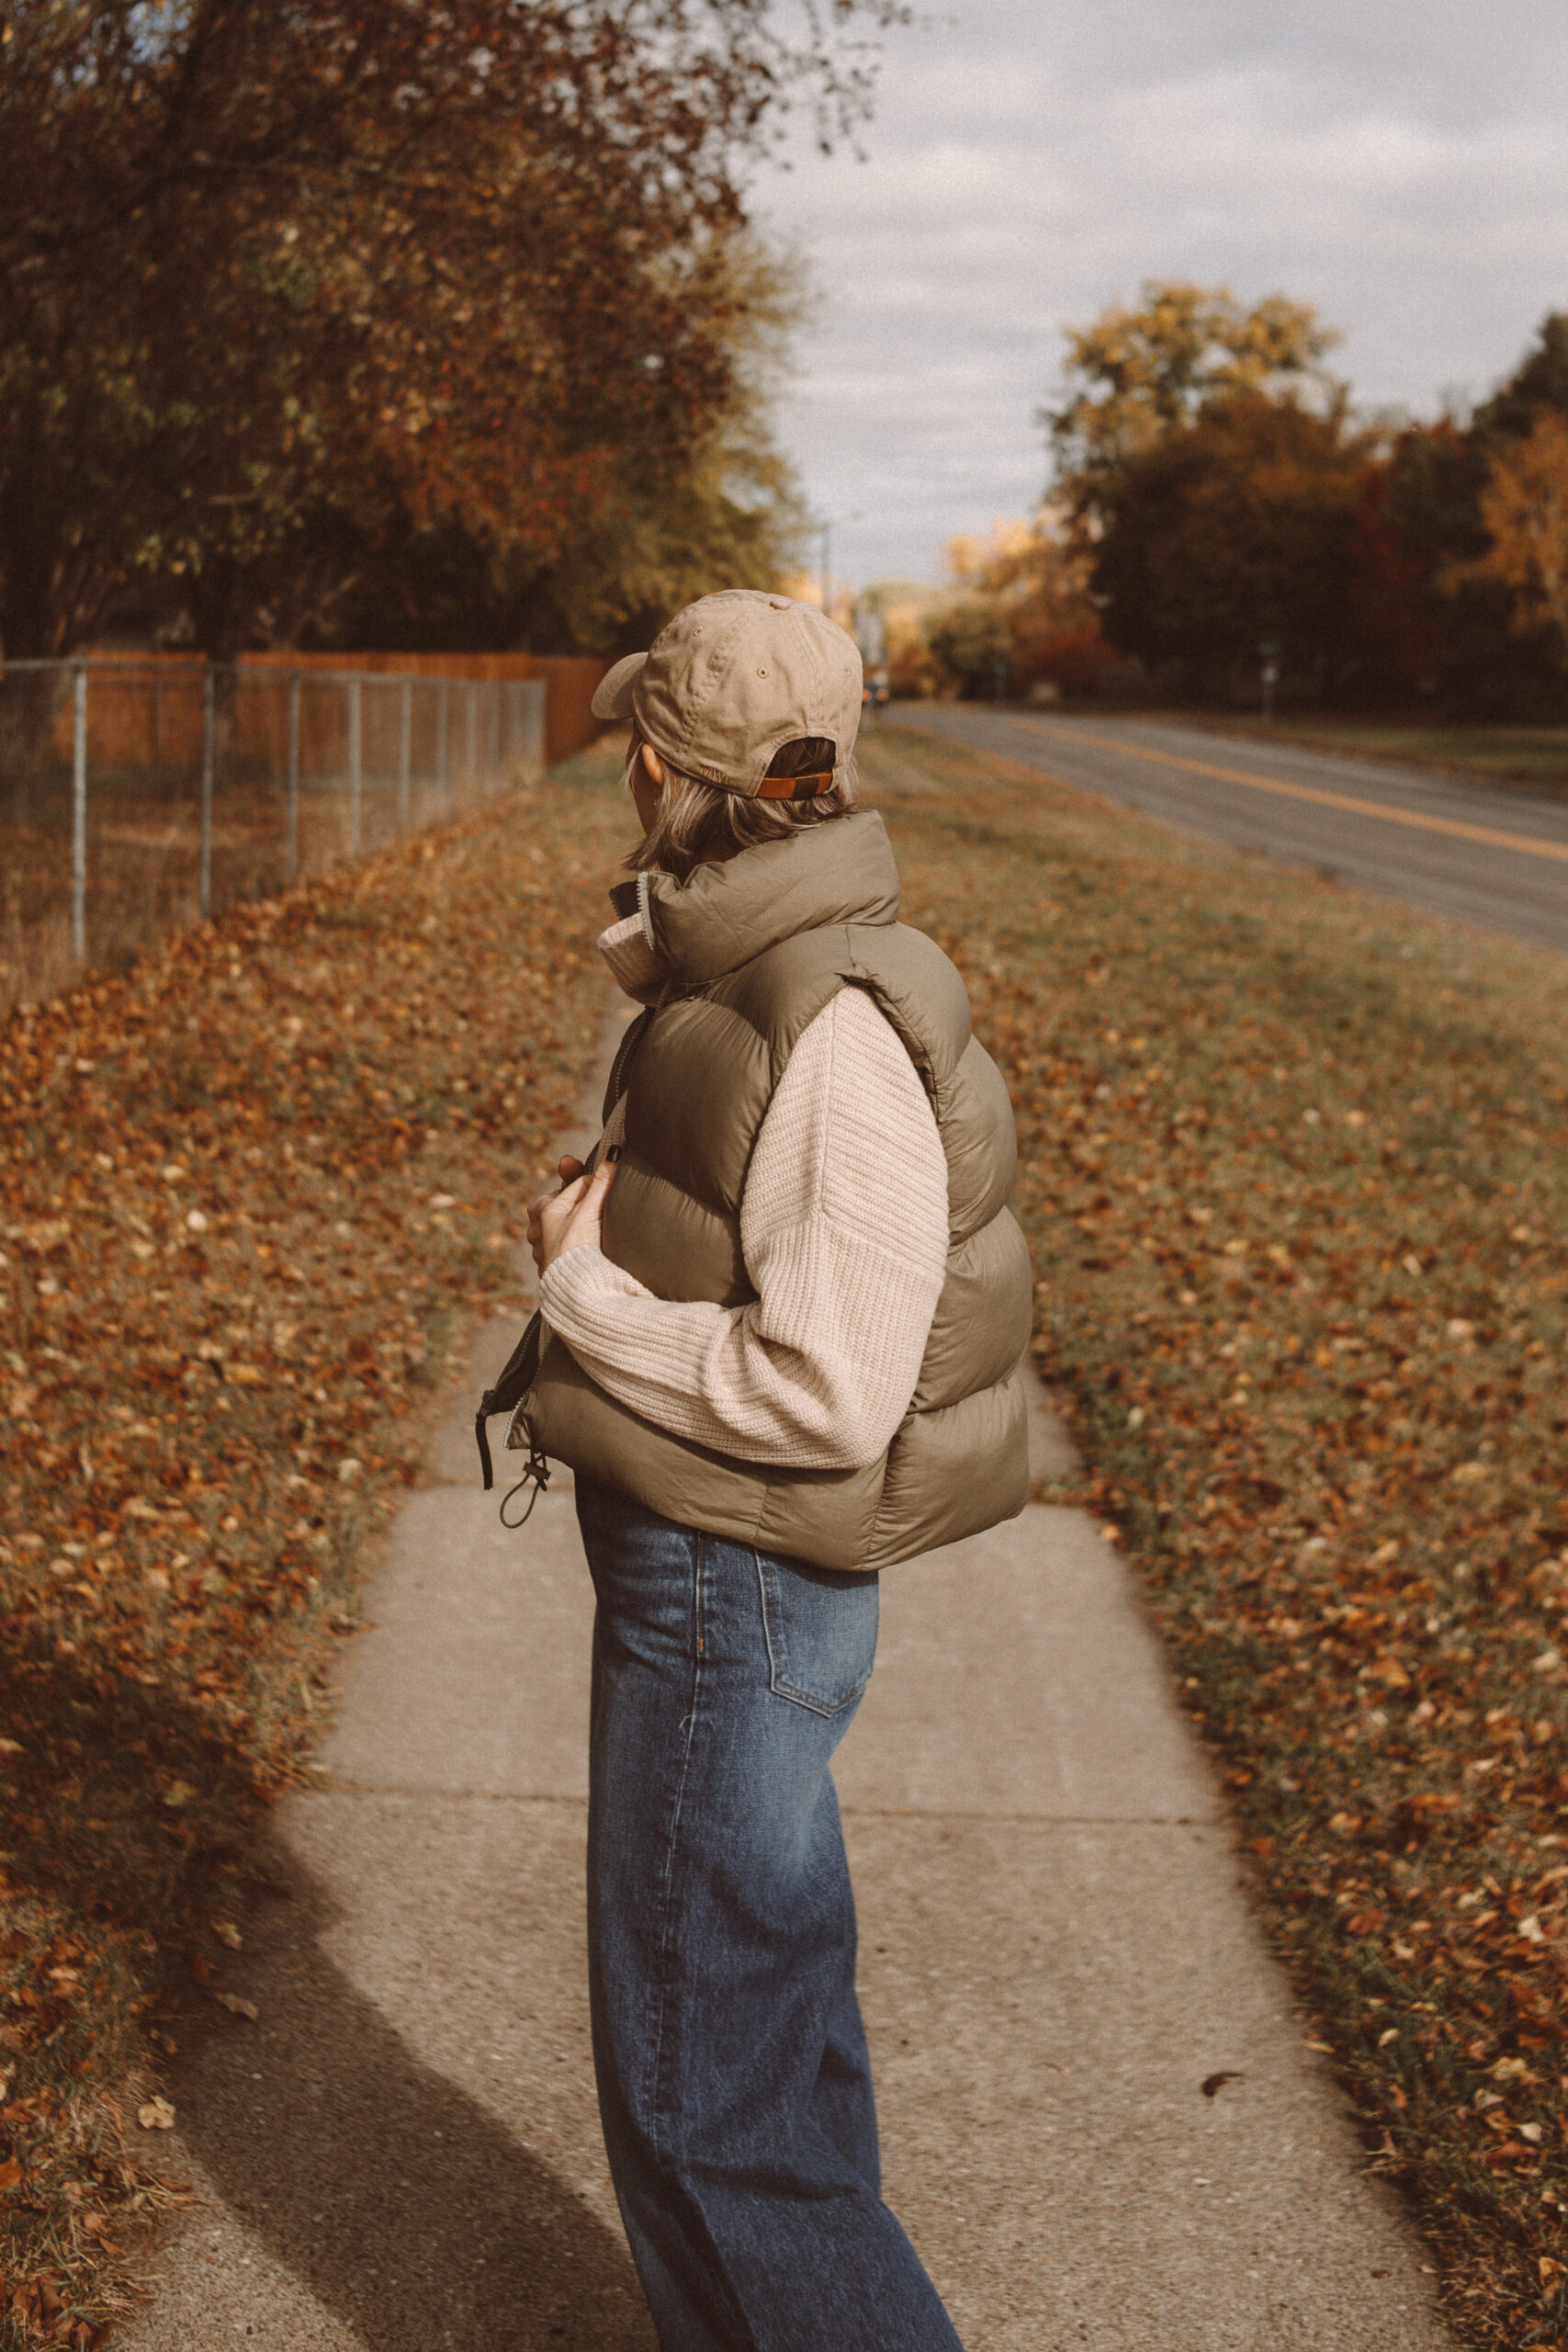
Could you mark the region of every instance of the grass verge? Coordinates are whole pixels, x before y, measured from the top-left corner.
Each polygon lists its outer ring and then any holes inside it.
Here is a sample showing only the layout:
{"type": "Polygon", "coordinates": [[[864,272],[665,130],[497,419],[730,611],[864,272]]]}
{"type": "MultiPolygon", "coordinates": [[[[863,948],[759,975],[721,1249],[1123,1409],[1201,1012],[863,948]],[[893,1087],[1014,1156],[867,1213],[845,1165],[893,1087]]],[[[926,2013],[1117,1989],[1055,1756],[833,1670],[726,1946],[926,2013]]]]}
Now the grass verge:
{"type": "Polygon", "coordinates": [[[1078,1493],[1120,1530],[1235,1803],[1268,1929],[1359,2119],[1374,2165],[1403,2182],[1444,2266],[1449,2310],[1467,2340],[1492,2352],[1568,2346],[1568,1507],[1563,1363],[1568,1343],[1568,966],[1187,840],[1002,761],[899,729],[863,747],[863,777],[893,822],[908,918],[934,933],[966,974],[979,1031],[1009,1078],[1021,1127],[1020,1209],[1035,1255],[1044,1374],[1070,1404],[1092,1471],[1078,1493]]]}
{"type": "Polygon", "coordinates": [[[6,1304],[0,1464],[0,2343],[102,2345],[129,2302],[140,2219],[175,2190],[158,2177],[158,2058],[175,2049],[182,2005],[204,2000],[219,1940],[230,1941],[257,1814],[300,1776],[339,1639],[354,1627],[364,1545],[417,1472],[417,1410],[457,1325],[496,1296],[499,1252],[523,1231],[525,1202],[570,1113],[603,1001],[596,890],[626,841],[618,763],[588,755],[462,822],[184,935],[125,978],[95,981],[0,1032],[0,1299],[6,1304]]]}
{"type": "Polygon", "coordinates": [[[1368,760],[1403,762],[1477,779],[1562,796],[1568,791],[1568,728],[1543,726],[1434,726],[1313,717],[1291,711],[1270,725],[1226,713],[1199,712],[1135,714],[1171,718],[1176,722],[1277,746],[1288,745],[1368,760]]]}

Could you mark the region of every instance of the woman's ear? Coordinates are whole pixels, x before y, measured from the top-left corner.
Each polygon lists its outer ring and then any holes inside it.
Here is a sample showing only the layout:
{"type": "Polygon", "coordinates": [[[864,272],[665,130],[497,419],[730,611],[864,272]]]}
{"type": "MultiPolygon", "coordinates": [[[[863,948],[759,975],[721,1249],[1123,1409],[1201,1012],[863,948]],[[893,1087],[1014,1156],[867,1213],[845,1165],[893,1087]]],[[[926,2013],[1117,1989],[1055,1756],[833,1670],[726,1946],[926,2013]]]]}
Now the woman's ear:
{"type": "Polygon", "coordinates": [[[662,788],[667,778],[663,761],[652,745],[645,741],[641,747],[641,760],[649,777],[656,786],[662,788]]]}

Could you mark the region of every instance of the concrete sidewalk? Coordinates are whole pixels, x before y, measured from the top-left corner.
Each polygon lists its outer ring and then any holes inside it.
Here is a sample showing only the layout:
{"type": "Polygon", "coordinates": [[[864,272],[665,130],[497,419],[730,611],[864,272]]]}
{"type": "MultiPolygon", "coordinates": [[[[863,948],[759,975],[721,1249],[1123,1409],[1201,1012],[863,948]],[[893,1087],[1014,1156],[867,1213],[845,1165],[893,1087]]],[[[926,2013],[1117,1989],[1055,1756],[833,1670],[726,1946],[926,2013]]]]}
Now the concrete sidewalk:
{"type": "MultiPolygon", "coordinates": [[[[1419,2244],[1364,2164],[1331,2080],[1311,2053],[1240,1894],[1230,1832],[1122,1562],[1083,1513],[1032,1507],[1020,1521],[888,1574],[877,1672],[837,1769],[861,1912],[863,1996],[879,2084],[887,2192],[945,2296],[968,2352],[1253,2352],[1253,2346],[1425,2352],[1450,2346],[1419,2244]]],[[[591,1588],[560,1473],[521,1534],[502,1532],[472,1464],[471,1392],[500,1365],[516,1329],[500,1322],[482,1336],[468,1388],[432,1450],[433,1484],[402,1510],[375,1581],[319,1790],[289,1801],[277,1826],[278,1898],[261,1906],[220,1984],[258,2005],[254,2024],[215,2007],[175,2083],[181,2152],[208,2200],[162,2254],[158,2301],[128,2337],[146,2352],[207,2352],[236,2342],[283,2352],[654,2352],[599,2144],[588,2044],[581,1897],[591,1588]]],[[[1037,1442],[1065,1442],[1043,1411],[1037,1442]]]]}

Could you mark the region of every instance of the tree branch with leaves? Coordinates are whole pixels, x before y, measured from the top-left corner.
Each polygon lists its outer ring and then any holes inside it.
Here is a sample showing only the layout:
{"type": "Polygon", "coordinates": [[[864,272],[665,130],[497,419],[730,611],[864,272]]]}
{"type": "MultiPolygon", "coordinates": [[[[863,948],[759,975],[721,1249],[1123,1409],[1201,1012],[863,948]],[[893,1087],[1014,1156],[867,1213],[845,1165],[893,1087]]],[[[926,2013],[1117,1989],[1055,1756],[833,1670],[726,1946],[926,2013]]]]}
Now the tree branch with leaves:
{"type": "Polygon", "coordinates": [[[62,653],[99,629],[140,581],[183,582],[209,650],[233,650],[270,595],[345,516],[357,541],[400,518],[455,519],[506,546],[558,552],[562,532],[637,452],[656,466],[721,418],[732,389],[731,288],[709,258],[743,222],[742,167],[773,141],[789,109],[807,107],[823,143],[853,134],[869,104],[874,35],[904,17],[897,0],[840,0],[784,15],[772,0],[466,0],[439,8],[394,0],[0,0],[0,639],[9,653],[62,653]]]}

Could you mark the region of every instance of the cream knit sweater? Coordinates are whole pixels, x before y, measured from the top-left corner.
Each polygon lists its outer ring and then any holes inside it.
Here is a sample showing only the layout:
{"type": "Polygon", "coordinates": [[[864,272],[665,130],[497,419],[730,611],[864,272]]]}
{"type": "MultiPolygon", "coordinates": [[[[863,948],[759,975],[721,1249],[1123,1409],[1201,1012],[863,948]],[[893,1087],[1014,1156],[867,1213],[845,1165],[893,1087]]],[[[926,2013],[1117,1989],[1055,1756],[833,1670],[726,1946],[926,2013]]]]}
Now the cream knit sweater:
{"type": "MultiPolygon", "coordinates": [[[[539,1289],[546,1320],[592,1377],[616,1398],[666,1430],[747,1461],[795,1467],[846,1468],[868,1464],[883,1454],[909,1405],[945,1270],[948,1242],[946,1160],[929,1099],[903,1046],[869,995],[852,987],[838,994],[799,1037],[757,1137],[740,1205],[741,1248],[757,1299],[739,1308],[660,1300],[592,1246],[569,1250],[546,1271],[539,1289]]],[[[616,978],[632,995],[651,996],[659,978],[635,916],[607,931],[599,943],[616,978]]],[[[620,1138],[619,1107],[604,1136],[604,1148],[620,1138]]]]}

